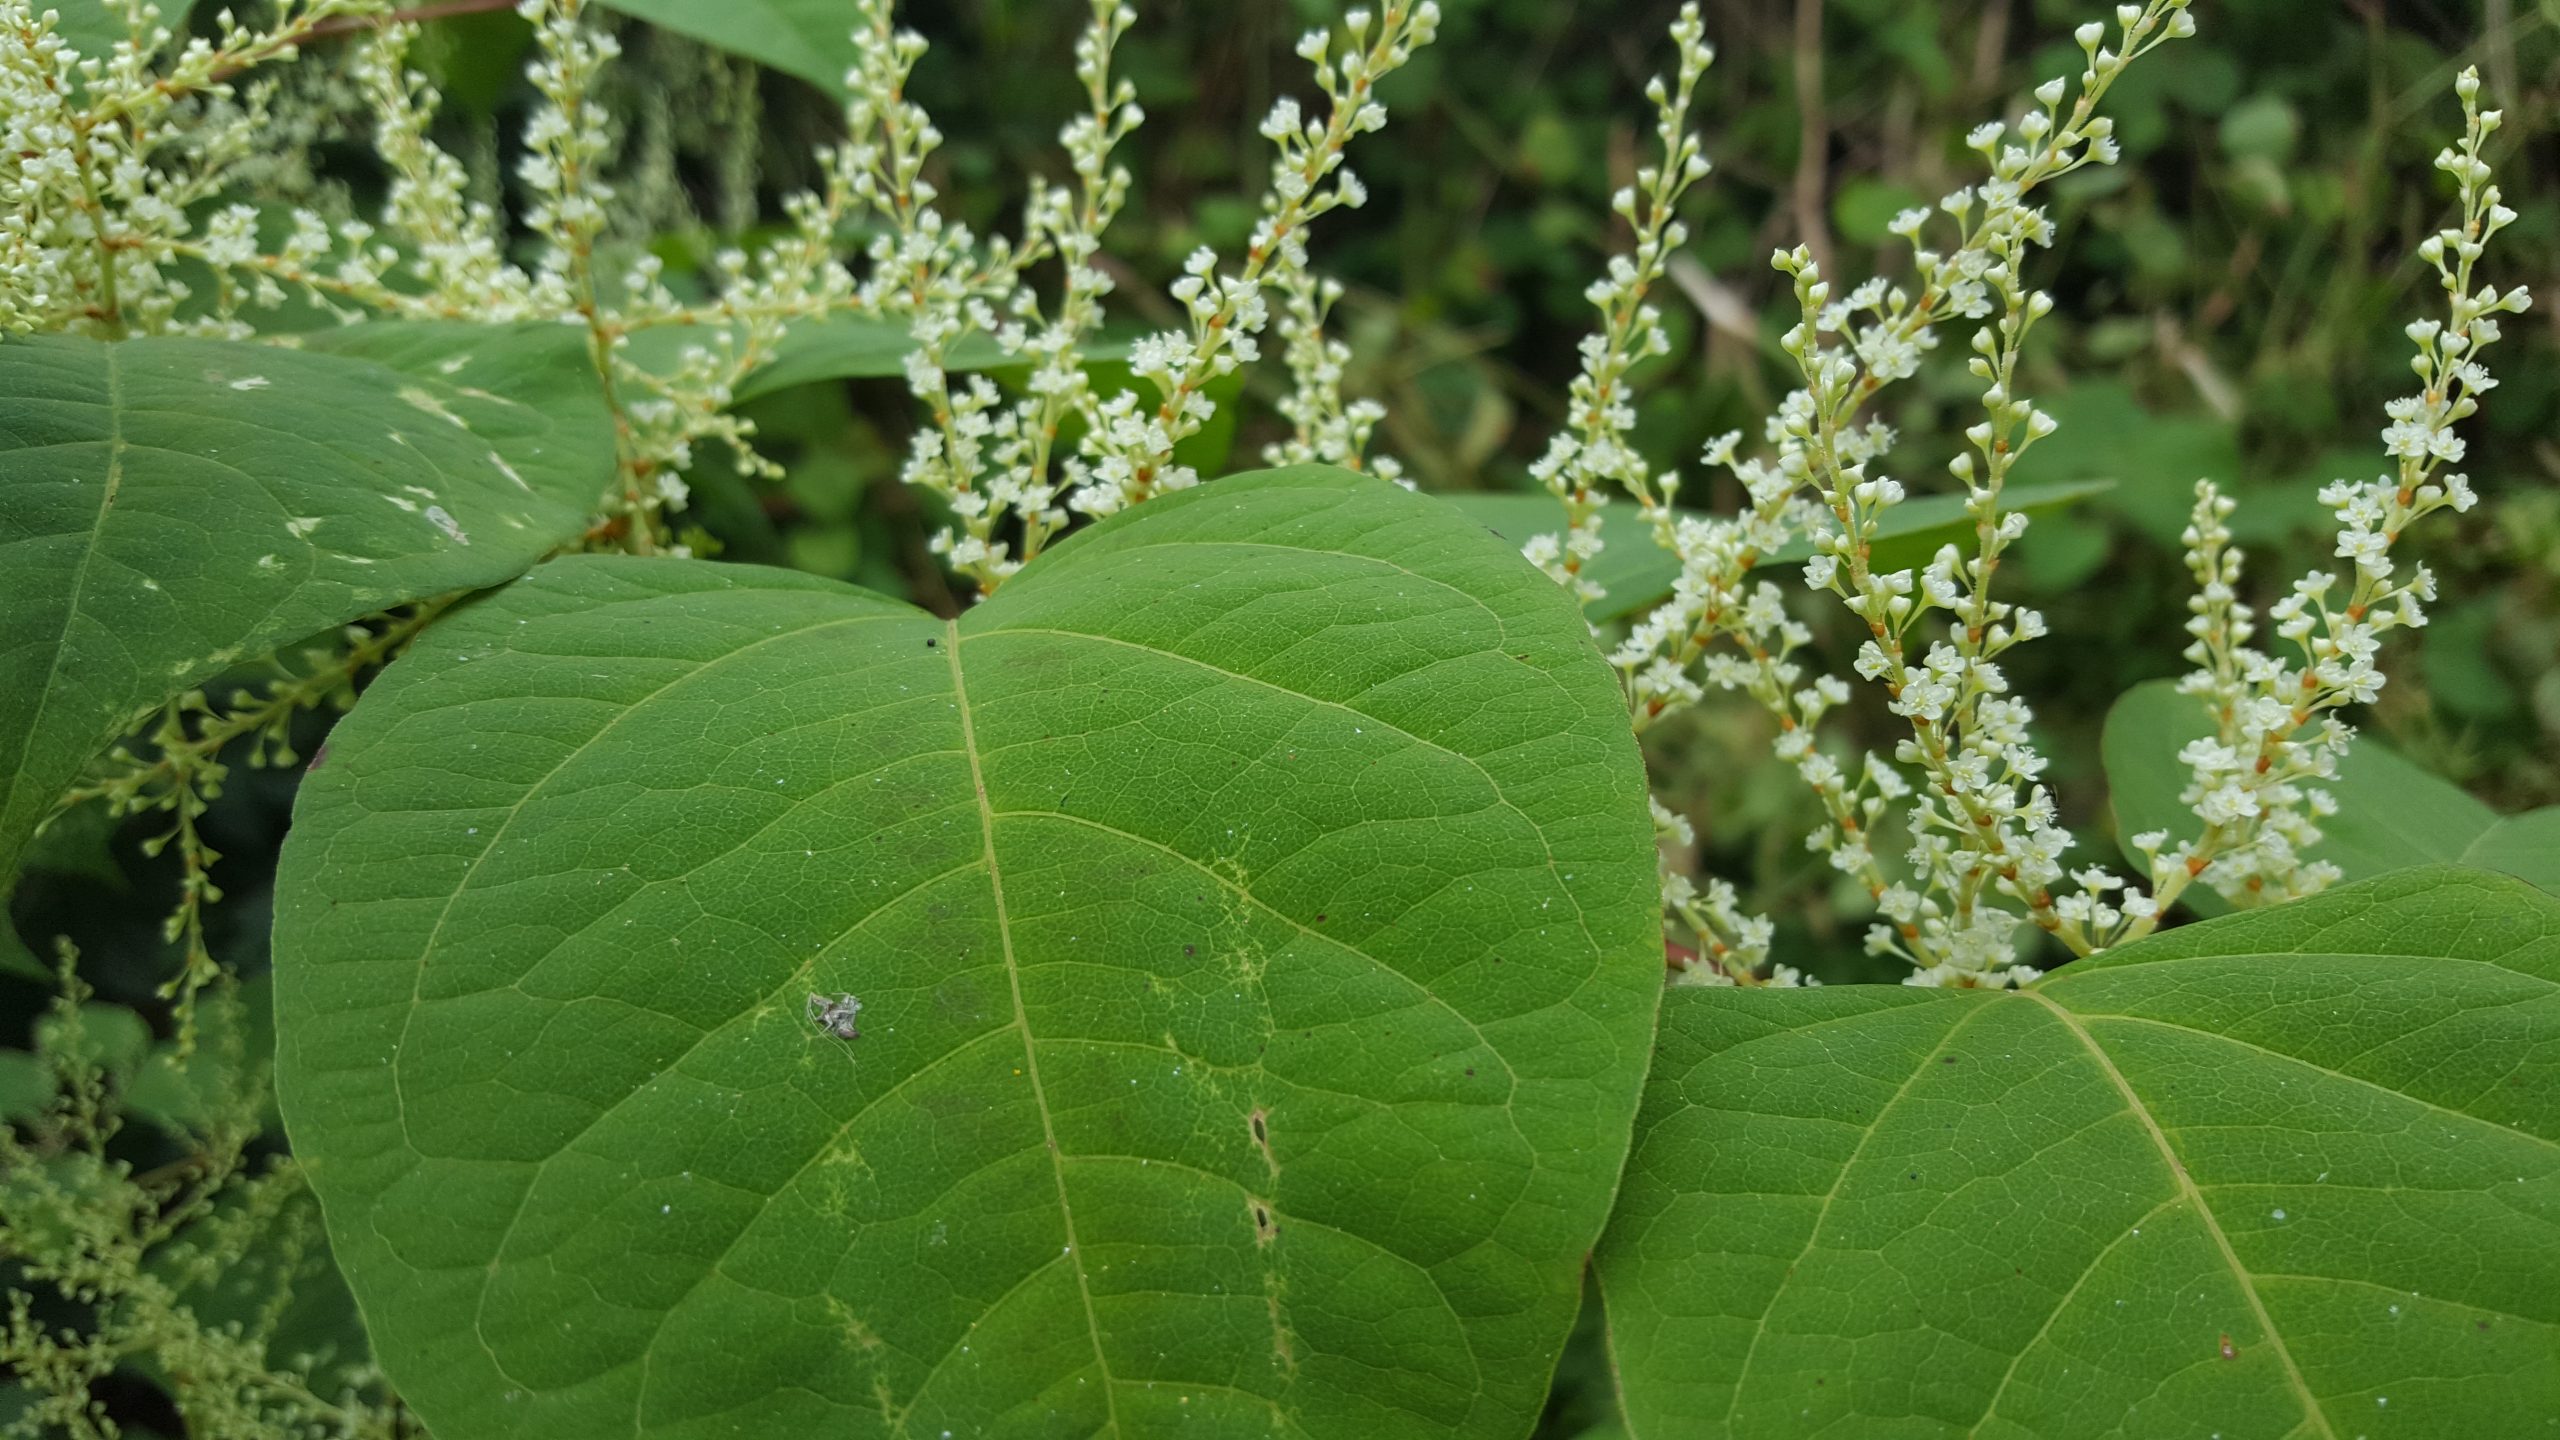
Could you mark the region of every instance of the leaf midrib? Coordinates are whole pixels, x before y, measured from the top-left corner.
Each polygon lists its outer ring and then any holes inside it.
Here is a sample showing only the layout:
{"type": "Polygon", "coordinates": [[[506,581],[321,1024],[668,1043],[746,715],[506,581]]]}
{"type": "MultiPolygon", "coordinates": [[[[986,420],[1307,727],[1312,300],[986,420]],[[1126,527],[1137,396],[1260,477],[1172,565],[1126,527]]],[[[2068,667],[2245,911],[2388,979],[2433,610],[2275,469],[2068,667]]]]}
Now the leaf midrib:
{"type": "Polygon", "coordinates": [[[2336,1433],[2309,1386],[2257,1290],[2254,1278],[2240,1259],[2209,1204],[2155,1117],[2107,1052],[2073,1012],[2034,990],[2022,991],[2024,997],[2047,1009],[2079,1044],[2122,1097],[2128,1111],[2135,1117],[2168,1169],[2175,1185],[2196,1213],[2273,1350],[2303,1410],[2319,1435],[2336,1440],[2336,1433]]]}
{"type": "Polygon", "coordinates": [[[1039,1067],[1036,1041],[1029,1024],[995,841],[995,818],[981,764],[960,653],[963,638],[957,620],[946,622],[946,649],[963,750],[967,758],[981,825],[983,851],[1000,947],[1035,1110],[1039,1116],[1059,1204],[1066,1247],[1092,1345],[1111,1434],[1124,1434],[1116,1411],[1116,1388],[1104,1351],[1068,1193],[1063,1157],[1039,1067]]]}

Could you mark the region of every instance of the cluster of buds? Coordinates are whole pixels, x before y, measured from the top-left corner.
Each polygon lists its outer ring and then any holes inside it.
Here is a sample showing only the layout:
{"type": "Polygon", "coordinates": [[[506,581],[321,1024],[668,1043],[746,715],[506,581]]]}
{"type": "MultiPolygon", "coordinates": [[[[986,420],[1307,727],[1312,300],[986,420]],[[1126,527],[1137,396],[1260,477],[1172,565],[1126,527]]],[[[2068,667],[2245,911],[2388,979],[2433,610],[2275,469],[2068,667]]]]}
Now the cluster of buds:
{"type": "MultiPolygon", "coordinates": [[[[1157,394],[1153,406],[1127,391],[1105,403],[1083,446],[1084,475],[1067,502],[1076,510],[1103,516],[1165,491],[1197,483],[1198,475],[1174,462],[1175,447],[1204,426],[1216,407],[1203,392],[1211,381],[1259,358],[1258,336],[1271,321],[1266,287],[1290,298],[1310,290],[1305,232],[1314,220],[1333,209],[1364,204],[1366,189],[1342,161],[1351,139],[1383,128],[1388,116],[1375,87],[1435,38],[1441,15],[1432,0],[1390,0],[1378,15],[1355,9],[1345,16],[1340,37],[1321,30],[1308,32],[1297,45],[1328,102],[1322,115],[1311,115],[1292,98],[1278,101],[1260,129],[1276,148],[1270,184],[1240,268],[1222,274],[1213,252],[1194,254],[1171,290],[1187,314],[1188,328],[1156,335],[1132,356],[1132,368],[1157,394]]],[[[1301,400],[1301,411],[1320,420],[1328,411],[1346,416],[1346,429],[1326,438],[1341,454],[1357,455],[1350,431],[1357,428],[1362,445],[1376,417],[1364,409],[1359,421],[1348,421],[1335,379],[1330,396],[1301,400]]],[[[1297,340],[1318,348],[1292,366],[1301,382],[1324,379],[1323,341],[1297,340]]]]}
{"type": "MultiPolygon", "coordinates": [[[[2194,30],[2186,0],[2119,6],[2117,39],[2095,23],[2077,32],[2085,63],[2076,91],[2060,78],[2037,88],[2034,107],[2014,126],[1988,123],[1969,137],[1991,174],[1939,203],[1956,236],[1943,253],[1923,243],[1933,212],[1904,211],[1890,227],[1914,246],[1914,290],[1874,277],[1837,296],[1806,249],[1779,252],[1773,263],[1791,277],[1802,318],[1783,341],[1803,380],[1766,423],[1767,457],[1739,458],[1739,435],[1715,441],[1704,460],[1735,475],[1748,500],[1736,517],[1673,515],[1677,477],[1624,483],[1651,518],[1655,541],[1682,560],[1672,599],[1638,621],[1615,655],[1638,728],[1699,699],[1708,686],[1746,691],[1778,720],[1777,749],[1813,789],[1827,820],[1807,843],[1867,889],[1883,919],[1869,931],[1870,948],[1909,959],[1916,984],[2007,985],[2035,976],[2016,960],[2019,924],[2026,917],[2083,953],[2120,914],[2101,888],[2055,897],[2067,837],[2039,780],[2046,764],[2027,734],[2032,712],[2010,693],[1998,657],[2045,630],[2040,616],[1991,595],[2002,552],[2025,532],[2025,516],[2001,508],[2001,490],[2019,455],[2055,429],[2052,418],[2016,393],[2016,363],[2030,329],[2053,305],[2020,279],[2027,252],[2052,241],[2052,223],[2029,196],[2060,175],[2117,158],[2111,123],[2097,107],[2133,60],[2194,30]],[[1979,320],[1972,342],[1984,413],[1952,468],[1974,526],[1970,548],[1944,547],[1925,568],[1875,571],[1868,562],[1889,511],[1907,497],[1903,486],[1875,469],[1896,441],[1890,429],[1860,414],[1884,387],[1916,373],[1944,321],[1979,320]],[[1919,773],[1919,785],[1876,754],[1845,765],[1815,748],[1813,726],[1846,695],[1836,679],[1807,683],[1791,656],[1809,637],[1772,584],[1750,579],[1752,569],[1800,534],[1810,539],[1807,585],[1837,595],[1868,631],[1855,666],[1912,726],[1892,760],[1919,773]],[[1889,875],[1871,845],[1875,828],[1907,797],[1908,879],[1889,875]]],[[[1532,554],[1581,591],[1573,537],[1532,554]]]]}
{"type": "MultiPolygon", "coordinates": [[[[2316,782],[2331,779],[2353,732],[2335,712],[2376,698],[2385,683],[2377,658],[2385,634],[2425,624],[2435,582],[2423,563],[2401,570],[2392,552],[2411,525],[2440,510],[2467,511],[2476,500],[2466,475],[2446,468],[2463,461],[2467,444],[2454,428],[2496,383],[2479,357],[2500,338],[2500,316],[2524,313],[2531,299],[2522,285],[2503,292],[2475,279],[2488,240],[2514,220],[2481,152],[2502,116],[2479,108],[2478,72],[2466,69],[2455,84],[2466,115],[2463,137],[2435,158],[2458,189],[2459,218],[2418,247],[2446,294],[2447,316],[2408,325],[2419,392],[2388,403],[2381,439],[2395,471],[2368,482],[2340,480],[2322,489],[2321,500],[2337,516],[2336,556],[2352,563],[2349,575],[2311,571],[2266,611],[2274,631],[2298,660],[2251,647],[2256,618],[2237,596],[2244,563],[2226,523],[2236,504],[2210,481],[2200,482],[2184,544],[2197,589],[2190,602],[2188,659],[2195,665],[2180,688],[2204,701],[2216,729],[2181,752],[2190,774],[2182,798],[2202,824],[2196,837],[2172,843],[2165,831],[2135,837],[2150,866],[2155,905],[2165,905],[2199,879],[2240,906],[2267,903],[2314,892],[2338,879],[2337,867],[2305,856],[2334,801],[2316,782]]],[[[2145,932],[2157,918],[2145,914],[2127,933],[2145,932]]]]}
{"type": "Polygon", "coordinates": [[[193,251],[193,212],[220,197],[236,171],[258,159],[272,141],[274,80],[235,80],[256,67],[292,61],[303,43],[334,22],[387,12],[386,0],[286,0],[263,25],[244,25],[227,10],[215,17],[215,35],[178,40],[149,0],[110,7],[126,20],[126,33],[104,54],[81,55],[55,30],[56,12],[25,0],[0,0],[0,241],[0,331],[82,331],[107,338],[179,330],[216,334],[245,333],[224,311],[229,295],[201,307],[171,265],[193,251]]]}
{"type": "Polygon", "coordinates": [[[1293,428],[1288,439],[1265,446],[1264,459],[1271,465],[1322,463],[1374,474],[1410,487],[1400,463],[1391,457],[1368,455],[1374,432],[1387,415],[1384,406],[1372,399],[1345,400],[1345,373],[1352,357],[1349,345],[1327,336],[1324,325],[1343,293],[1340,283],[1302,266],[1275,272],[1272,283],[1285,299],[1277,325],[1293,386],[1277,407],[1293,428]]]}
{"type": "Polygon", "coordinates": [[[1603,594],[1584,572],[1603,547],[1599,518],[1613,488],[1624,488],[1659,530],[1669,525],[1669,498],[1677,489],[1676,475],[1656,477],[1629,439],[1636,419],[1628,373],[1638,364],[1670,350],[1659,312],[1646,299],[1689,234],[1675,214],[1682,198],[1711,168],[1687,122],[1697,85],[1714,59],[1696,3],[1685,4],[1669,31],[1677,53],[1676,80],[1651,79],[1646,92],[1655,109],[1660,159],[1614,195],[1611,208],[1635,233],[1630,250],[1610,257],[1605,276],[1585,290],[1602,323],[1580,343],[1581,370],[1568,392],[1568,426],[1554,436],[1530,473],[1564,505],[1566,530],[1531,538],[1523,554],[1585,603],[1603,594]]]}

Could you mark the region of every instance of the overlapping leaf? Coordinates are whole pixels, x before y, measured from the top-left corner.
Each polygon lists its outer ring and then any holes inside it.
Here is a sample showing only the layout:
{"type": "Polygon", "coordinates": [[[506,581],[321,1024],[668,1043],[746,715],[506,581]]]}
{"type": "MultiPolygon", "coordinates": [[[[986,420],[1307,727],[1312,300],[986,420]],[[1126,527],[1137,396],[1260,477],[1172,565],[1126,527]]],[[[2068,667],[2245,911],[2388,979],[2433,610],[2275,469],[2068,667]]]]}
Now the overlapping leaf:
{"type": "Polygon", "coordinates": [[[1537,1413],[1621,1162],[1660,989],[1645,788],[1615,683],[1562,594],[1498,542],[1435,503],[1335,470],[1245,476],[1158,500],[1065,542],[956,625],[808,575],[674,561],[562,560],[459,613],[367,694],[305,786],[278,893],[280,1087],[294,1139],[390,1374],[440,1436],[1520,1436],[1537,1413]],[[810,1003],[860,999],[858,1040],[811,1023],[810,1003]]]}
{"type": "Polygon", "coordinates": [[[852,8],[841,0],[605,0],[612,8],[803,79],[838,97],[845,95],[845,75],[860,57],[850,37],[856,22],[852,8]]]}
{"type": "Polygon", "coordinates": [[[1631,1432],[1638,1437],[1973,1436],[2068,1440],[2086,1436],[2417,1437],[2520,1435],[2560,1412],[2560,902],[2502,874],[2442,868],[2409,871],[2281,908],[2188,927],[2065,970],[2023,994],[1864,988],[1814,992],[1674,992],[1623,1195],[1598,1261],[1631,1432]]]}
{"type": "Polygon", "coordinates": [[[553,326],[515,332],[419,325],[376,343],[425,362],[415,373],[354,354],[309,354],[241,342],[141,338],[112,345],[67,337],[15,338],[0,346],[0,628],[0,887],[14,870],[30,834],[84,765],[143,710],[242,661],[389,605],[507,579],[577,532],[612,474],[611,430],[573,337],[553,326]]]}

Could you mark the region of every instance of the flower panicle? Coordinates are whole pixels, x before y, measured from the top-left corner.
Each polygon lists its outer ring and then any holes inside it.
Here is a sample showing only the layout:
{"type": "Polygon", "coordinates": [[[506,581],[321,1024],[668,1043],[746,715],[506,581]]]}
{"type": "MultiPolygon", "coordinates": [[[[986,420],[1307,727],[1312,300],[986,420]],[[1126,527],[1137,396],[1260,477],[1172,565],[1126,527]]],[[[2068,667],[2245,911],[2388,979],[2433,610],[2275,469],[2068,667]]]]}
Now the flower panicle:
{"type": "MultiPolygon", "coordinates": [[[[2202,827],[2194,838],[2172,842],[2165,831],[2138,837],[2158,904],[2165,905],[2198,880],[2239,905],[2266,904],[2316,892],[2341,878],[2337,866],[2308,856],[2335,801],[2319,782],[2332,780],[2354,733],[2337,712],[2376,699],[2385,685],[2379,647],[2389,632],[2426,625],[2435,579],[2422,562],[2403,569],[2393,553],[2412,525],[2441,510],[2468,511],[2477,498],[2460,465],[2469,447],[2457,428],[2497,383],[2481,357],[2501,339],[2500,317],[2525,313],[2532,297],[2521,284],[2502,291],[2475,274],[2491,239],[2514,220],[2483,151],[2503,120],[2500,111],[2480,109],[2478,71],[2466,68],[2454,85],[2464,113],[2463,133],[2434,159],[2456,188],[2456,218],[2416,247],[2445,294],[2446,314],[2407,325],[2417,392],[2388,402],[2381,438],[2391,469],[2369,481],[2340,479],[2321,489],[2320,500],[2337,517],[2334,557],[2350,562],[2346,575],[2315,568],[2266,609],[2265,623],[2291,655],[2252,647],[2257,615],[2237,597],[2244,559],[2226,524],[2237,503],[2210,480],[2200,481],[2185,540],[2188,568],[2196,580],[2185,656],[2194,666],[2179,686],[2204,704],[2216,731],[2181,750],[2188,777],[2181,798],[2202,827]]],[[[2146,932],[2156,915],[2127,930],[2146,932]]]]}
{"type": "MultiPolygon", "coordinates": [[[[1682,562],[1672,598],[1640,619],[1615,653],[1638,729],[1699,700],[1707,687],[1744,690],[1778,720],[1777,750],[1815,792],[1827,819],[1808,844],[1865,887],[1884,918],[1869,932],[1870,948],[1910,960],[1915,984],[2008,985],[2034,977],[2017,959],[2015,933],[2026,917],[2079,951],[2120,912],[2102,890],[2055,897],[2068,838],[2040,781],[2046,763],[2029,738],[2032,711],[2011,692],[1998,660],[2007,649],[2045,633],[2042,616],[1992,595],[2002,552],[2026,530],[2026,517],[2002,508],[2001,491],[2019,455],[2055,430],[2053,418],[2017,393],[2017,362],[2030,332],[2054,302],[2022,281],[2027,254],[2053,241],[2053,224],[2031,197],[2054,178],[2118,158],[2112,123],[2099,106],[2133,61],[2195,30],[2186,0],[2120,6],[2115,34],[2094,23],[2077,32],[2085,63],[2076,88],[2062,78],[2041,85],[2020,120],[1982,125],[1968,137],[1989,178],[1894,218],[1890,228],[1914,247],[1913,285],[1876,277],[1837,293],[1805,246],[1777,252],[1772,264],[1790,278],[1801,318],[1781,340],[1802,380],[1765,422],[1765,455],[1744,457],[1739,433],[1714,441],[1703,460],[1734,475],[1747,499],[1739,516],[1675,514],[1676,476],[1635,492],[1658,543],[1682,562]],[[1950,472],[1965,490],[1971,545],[1943,547],[1926,566],[1878,572],[1869,561],[1904,485],[1877,470],[1898,437],[1863,412],[1883,388],[1916,374],[1947,321],[1976,321],[1969,369],[1982,384],[1982,414],[1950,472]],[[1815,746],[1814,725],[1849,692],[1836,676],[1807,681],[1795,654],[1811,637],[1772,583],[1750,579],[1752,569],[1801,536],[1811,543],[1804,582],[1839,599],[1867,630],[1855,667],[1912,727],[1891,754],[1843,764],[1815,746]],[[1908,830],[1907,879],[1890,874],[1873,843],[1879,825],[1898,818],[1908,830]],[[1952,246],[1932,248],[1930,230],[1952,226],[1952,246]]],[[[1532,558],[1559,564],[1568,557],[1548,547],[1532,558]]]]}
{"type": "Polygon", "coordinates": [[[1658,159],[1612,197],[1612,210],[1634,233],[1630,247],[1610,257],[1605,274],[1584,291],[1598,315],[1600,325],[1580,342],[1581,368],[1568,393],[1568,424],[1554,435],[1530,473],[1562,504],[1566,522],[1564,530],[1531,537],[1522,553],[1585,604],[1605,596],[1587,571],[1604,546],[1599,519],[1613,489],[1625,489],[1660,536],[1672,524],[1670,506],[1679,484],[1675,473],[1656,474],[1630,440],[1636,419],[1630,372],[1645,360],[1669,353],[1670,343],[1658,310],[1647,298],[1689,236],[1677,213],[1684,196],[1713,169],[1688,121],[1699,83],[1715,58],[1697,3],[1685,4],[1669,29],[1678,62],[1674,78],[1653,77],[1645,91],[1654,108],[1658,159]]]}
{"type": "MultiPolygon", "coordinates": [[[[1328,104],[1316,115],[1291,98],[1278,100],[1260,128],[1275,149],[1269,186],[1240,266],[1223,272],[1215,252],[1205,247],[1190,255],[1169,293],[1185,312],[1188,326],[1148,336],[1131,349],[1131,372],[1156,394],[1151,407],[1132,389],[1101,402],[1082,445],[1068,508],[1101,517],[1160,493],[1194,486],[1202,478],[1174,458],[1177,446],[1204,427],[1217,408],[1206,387],[1259,359],[1261,334],[1272,322],[1268,291],[1304,295],[1307,316],[1293,322],[1305,373],[1331,369],[1321,334],[1323,284],[1308,276],[1307,229],[1332,209],[1364,205],[1367,189],[1344,163],[1344,151],[1355,137],[1384,129],[1388,118],[1376,86],[1435,38],[1441,15],[1433,0],[1389,0],[1377,14],[1358,8],[1346,13],[1338,34],[1315,29],[1297,44],[1328,104]]],[[[1351,407],[1340,407],[1346,427],[1333,438],[1350,455],[1351,407]]],[[[1320,390],[1307,412],[1320,418],[1337,397],[1329,402],[1320,390]]]]}

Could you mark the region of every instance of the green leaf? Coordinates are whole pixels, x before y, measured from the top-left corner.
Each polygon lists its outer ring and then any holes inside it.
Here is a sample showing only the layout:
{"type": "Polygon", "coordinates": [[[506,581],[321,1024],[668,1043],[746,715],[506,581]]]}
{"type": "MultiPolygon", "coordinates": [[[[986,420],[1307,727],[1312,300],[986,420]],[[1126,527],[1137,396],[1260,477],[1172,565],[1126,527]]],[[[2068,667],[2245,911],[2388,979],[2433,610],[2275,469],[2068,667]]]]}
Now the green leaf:
{"type": "Polygon", "coordinates": [[[0,888],[15,871],[30,834],[85,765],[145,710],[242,661],[393,604],[506,580],[576,533],[612,474],[610,424],[571,334],[551,325],[507,332],[458,326],[381,326],[319,341],[340,353],[309,353],[248,343],[173,338],[104,343],[65,337],[11,338],[0,355],[0,639],[0,888]],[[368,351],[421,364],[415,373],[360,356],[368,351]]]}
{"type": "MultiPolygon", "coordinates": [[[[2103,476],[2117,482],[2105,505],[2173,552],[2192,510],[2196,479],[2208,476],[2222,481],[2241,501],[2241,516],[2254,518],[2269,502],[2290,508],[2290,501],[2262,495],[2265,487],[2237,486],[2233,478],[2243,473],[2236,426],[2215,418],[2152,413],[2126,387],[2113,381],[2076,384],[2037,401],[2059,424],[2059,433],[2021,459],[2019,473],[2045,484],[2103,476]]],[[[2167,230],[2168,248],[2174,249],[2182,232],[2167,230]]]]}
{"type": "MultiPolygon", "coordinates": [[[[2320,784],[2337,801],[2338,814],[2319,821],[2325,838],[2305,855],[2336,864],[2350,882],[2413,866],[2457,862],[2506,872],[2560,890],[2560,806],[2504,820],[2482,802],[2367,736],[2357,737],[2341,760],[2337,779],[2320,784]]],[[[2110,708],[2101,744],[2120,845],[2129,860],[2142,865],[2130,837],[2155,829],[2168,831],[2173,840],[2194,839],[2202,824],[2179,800],[2189,770],[2176,756],[2188,742],[2215,733],[2203,700],[2178,693],[2175,681],[2159,680],[2133,687],[2110,708]]],[[[2224,914],[2231,907],[2200,885],[2185,893],[2199,913],[2224,914]]]]}
{"type": "Polygon", "coordinates": [[[11,976],[41,985],[51,986],[56,980],[55,973],[40,961],[12,925],[0,924],[0,976],[11,976]]]}
{"type": "Polygon", "coordinates": [[[42,1118],[52,1104],[55,1094],[51,1071],[41,1057],[29,1051],[8,1049],[0,1051],[0,1122],[30,1124],[42,1118]]]}
{"type": "MultiPolygon", "coordinates": [[[[32,7],[38,16],[50,10],[57,16],[53,29],[67,47],[83,57],[93,57],[103,62],[111,57],[116,44],[131,38],[131,30],[120,6],[111,5],[108,0],[48,0],[44,5],[32,7]]],[[[183,41],[194,0],[156,0],[160,12],[159,23],[183,41]]]]}
{"type": "MultiPolygon", "coordinates": [[[[777,344],[773,358],[748,376],[735,390],[738,403],[794,386],[829,380],[902,377],[906,356],[915,349],[907,322],[856,315],[840,315],[794,324],[777,344]]],[[[946,369],[955,373],[1000,368],[1020,361],[983,333],[972,333],[954,342],[945,360],[946,369]]]]}
{"type": "MultiPolygon", "coordinates": [[[[1600,526],[1603,548],[1586,573],[1608,593],[1589,610],[1595,621],[1621,619],[1644,611],[1670,595],[1680,567],[1676,558],[1656,545],[1633,506],[1621,502],[1601,511],[1600,526]]],[[[1909,500],[1887,512],[1873,550],[1873,563],[1882,570],[1925,564],[1942,545],[1953,543],[1970,551],[1974,530],[1961,495],[1931,495],[1909,500]]],[[[1518,545],[1536,534],[1561,532],[1565,522],[1561,504],[1546,493],[1465,492],[1438,496],[1478,523],[1518,545]]],[[[2036,514],[2054,511],[2110,489],[2111,481],[2079,480],[2049,484],[2010,486],[2005,493],[2007,508],[2036,514]]],[[[1799,540],[1760,560],[1760,567],[1801,563],[1811,556],[1810,544],[1799,540]]]]}
{"type": "Polygon", "coordinates": [[[2404,873],[2270,910],[2187,927],[2065,969],[2023,994],[1889,988],[1673,992],[1620,1205],[1597,1258],[1631,1435],[1652,1436],[2308,1437],[2517,1435],[2521,1417],[2560,1414],[2560,902],[2505,876],[2441,868],[2404,873]]]}
{"type": "MultiPolygon", "coordinates": [[[[212,992],[198,1002],[194,1052],[181,1059],[175,1037],[152,1044],[149,1062],[138,1067],[122,1098],[126,1111],[175,1135],[204,1132],[229,1114],[235,1098],[264,1091],[274,1049],[270,977],[259,975],[212,992]]],[[[264,1093],[260,1114],[269,1127],[276,1123],[271,1091],[264,1093]]]]}
{"type": "Polygon", "coordinates": [[[2560,805],[2503,818],[2479,834],[2463,849],[2461,863],[2515,875],[2556,894],[2560,894],[2560,805]]]}
{"type": "Polygon", "coordinates": [[[1425,497],[1312,466],[1178,491],[1066,540],[956,624],[815,576],[682,560],[563,559],[455,614],[366,694],[302,789],[277,888],[278,1083],[289,1129],[393,1381],[439,1435],[885,1435],[1520,1436],[1539,1410],[1620,1165],[1661,989],[1656,885],[1640,764],[1613,677],[1562,594],[1502,544],[1425,497]],[[809,998],[857,995],[859,1039],[812,1024],[809,998]]]}
{"type": "Polygon", "coordinates": [[[856,20],[845,0],[603,0],[610,8],[804,79],[840,100],[846,96],[845,75],[860,59],[851,37],[856,20]]]}
{"type": "Polygon", "coordinates": [[[124,821],[105,804],[96,803],[77,806],[56,813],[30,841],[23,855],[21,868],[28,872],[45,871],[73,877],[117,891],[130,892],[132,884],[114,852],[114,841],[124,821]]]}

